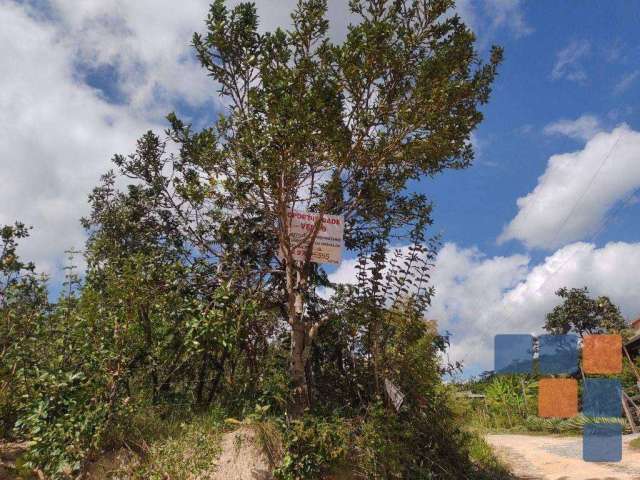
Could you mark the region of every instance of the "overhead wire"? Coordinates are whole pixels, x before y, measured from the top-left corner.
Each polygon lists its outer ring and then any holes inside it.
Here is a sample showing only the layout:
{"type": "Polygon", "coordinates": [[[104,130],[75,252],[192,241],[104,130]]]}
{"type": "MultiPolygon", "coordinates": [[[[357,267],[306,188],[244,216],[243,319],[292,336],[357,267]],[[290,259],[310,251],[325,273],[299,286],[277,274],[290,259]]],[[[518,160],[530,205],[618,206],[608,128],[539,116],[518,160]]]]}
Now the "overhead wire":
{"type": "MultiPolygon", "coordinates": [[[[621,135],[619,135],[593,175],[585,188],[572,207],[568,214],[563,220],[554,237],[555,241],[560,232],[564,227],[571,216],[575,213],[576,209],[594,183],[597,177],[610,157],[620,141],[621,135]]],[[[591,236],[589,240],[592,243],[605,229],[610,221],[618,216],[621,211],[629,205],[640,191],[640,187],[632,190],[618,206],[606,214],[603,218],[598,227],[591,236]]],[[[577,248],[554,270],[544,280],[533,292],[532,295],[536,295],[552,279],[578,254],[577,248]]],[[[513,308],[507,307],[506,320],[511,320],[514,312],[513,308]]]]}

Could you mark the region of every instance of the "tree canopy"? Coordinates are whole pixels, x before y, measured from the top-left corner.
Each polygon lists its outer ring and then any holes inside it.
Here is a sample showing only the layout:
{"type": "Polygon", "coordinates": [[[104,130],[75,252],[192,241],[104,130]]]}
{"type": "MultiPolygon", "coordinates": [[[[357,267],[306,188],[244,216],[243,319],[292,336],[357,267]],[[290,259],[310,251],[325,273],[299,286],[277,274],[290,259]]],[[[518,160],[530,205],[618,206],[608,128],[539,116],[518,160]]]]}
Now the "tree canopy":
{"type": "Polygon", "coordinates": [[[618,332],[626,328],[626,323],[617,306],[606,296],[591,298],[587,287],[569,289],[563,286],[555,293],[564,301],[556,307],[546,316],[545,330],[554,334],[565,334],[573,331],[579,335],[609,332],[618,332]]]}
{"type": "Polygon", "coordinates": [[[90,211],[82,221],[89,237],[83,252],[87,273],[81,280],[69,266],[66,291],[56,301],[48,302],[45,282],[34,275],[36,267],[15,257],[16,242],[28,233],[22,224],[1,229],[4,252],[0,258],[0,333],[12,332],[13,337],[0,337],[0,415],[6,432],[31,440],[26,463],[58,479],[80,471],[92,453],[126,435],[132,419],[168,415],[183,406],[198,412],[219,406],[227,415],[243,418],[268,412],[282,427],[289,448],[278,478],[320,478],[327,473],[327,458],[358,463],[368,478],[462,478],[480,474],[466,452],[467,438],[448,405],[449,394],[440,377],[452,367],[442,363],[447,341],[424,316],[434,292],[429,276],[440,240],[429,233],[432,207],[429,198],[409,186],[448,169],[466,168],[474,159],[470,134],[482,119],[481,106],[487,101],[503,51],[493,47],[485,64],[474,47],[475,37],[446,0],[353,0],[349,3],[354,20],[341,44],[330,39],[326,0],[299,0],[289,29],[261,33],[256,7],[249,2],[230,7],[218,0],[210,6],[205,32],[192,37],[196,54],[219,91],[223,107],[213,124],[199,130],[172,112],[165,135],[150,131],[141,136],[133,153],[113,156],[114,170],[106,173],[89,197],[90,211]],[[331,284],[323,265],[311,261],[312,246],[326,215],[338,215],[344,223],[344,247],[357,262],[354,284],[331,284]],[[291,212],[298,210],[317,214],[302,242],[291,240],[291,212]],[[403,393],[402,406],[394,405],[385,391],[388,384],[403,393]],[[358,455],[343,445],[357,444],[358,455]]]}
{"type": "Polygon", "coordinates": [[[483,117],[478,108],[486,102],[503,52],[494,47],[488,64],[482,64],[474,48],[474,36],[457,15],[450,15],[451,1],[353,1],[349,4],[356,19],[342,45],[330,41],[326,0],[301,0],[292,14],[292,29],[260,33],[255,5],[245,2],[229,10],[222,0],[215,1],[206,20],[207,33],[194,35],[193,43],[202,65],[216,82],[227,109],[211,127],[198,131],[171,113],[169,138],[179,146],[178,155],[167,155],[159,138],[150,131],[140,142],[137,153],[128,158],[115,158],[123,173],[136,179],[154,196],[164,218],[162,228],[182,231],[190,252],[197,250],[198,261],[217,265],[218,278],[235,272],[276,292],[273,305],[283,311],[291,333],[290,367],[299,409],[309,405],[310,397],[305,371],[314,337],[329,317],[316,308],[307,308],[315,286],[323,283],[324,272],[310,260],[312,244],[318,234],[324,213],[344,216],[346,249],[369,253],[383,239],[421,241],[430,221],[431,205],[427,198],[408,189],[406,184],[449,168],[468,167],[473,156],[469,135],[483,117]],[[321,214],[308,231],[305,261],[294,261],[295,244],[290,241],[290,211],[302,210],[321,214]]]}

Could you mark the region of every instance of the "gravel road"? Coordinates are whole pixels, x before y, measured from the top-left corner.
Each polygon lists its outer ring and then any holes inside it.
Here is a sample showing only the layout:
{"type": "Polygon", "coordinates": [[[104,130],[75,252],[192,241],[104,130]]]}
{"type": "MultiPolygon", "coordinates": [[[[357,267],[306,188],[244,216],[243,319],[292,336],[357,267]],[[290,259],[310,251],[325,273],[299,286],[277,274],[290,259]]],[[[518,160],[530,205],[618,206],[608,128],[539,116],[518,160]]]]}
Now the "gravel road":
{"type": "Polygon", "coordinates": [[[546,436],[501,434],[487,435],[486,439],[496,453],[511,469],[518,478],[532,480],[640,480],[640,451],[630,449],[627,443],[639,435],[624,435],[623,440],[622,462],[616,463],[600,463],[584,462],[582,458],[582,437],[572,437],[546,436]]]}

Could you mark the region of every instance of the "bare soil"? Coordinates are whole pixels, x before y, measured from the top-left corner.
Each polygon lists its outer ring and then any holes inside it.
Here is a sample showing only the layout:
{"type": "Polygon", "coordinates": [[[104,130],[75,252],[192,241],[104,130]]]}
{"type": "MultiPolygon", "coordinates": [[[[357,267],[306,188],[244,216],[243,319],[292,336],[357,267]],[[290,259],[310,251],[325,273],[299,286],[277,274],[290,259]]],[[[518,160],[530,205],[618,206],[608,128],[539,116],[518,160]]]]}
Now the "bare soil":
{"type": "Polygon", "coordinates": [[[493,434],[486,437],[487,442],[491,445],[498,456],[511,470],[518,479],[539,480],[640,480],[640,451],[629,448],[629,442],[640,435],[624,435],[623,440],[622,462],[613,463],[603,463],[585,462],[582,458],[582,437],[538,436],[529,435],[493,434]]]}
{"type": "Polygon", "coordinates": [[[20,455],[25,451],[28,445],[26,442],[9,443],[0,441],[0,480],[7,480],[15,478],[15,462],[20,455]]]}
{"type": "Polygon", "coordinates": [[[267,457],[256,442],[256,435],[251,428],[241,428],[235,431],[225,434],[222,439],[221,446],[221,454],[217,460],[217,464],[211,476],[207,475],[205,478],[212,480],[272,480],[273,478],[267,457]]]}

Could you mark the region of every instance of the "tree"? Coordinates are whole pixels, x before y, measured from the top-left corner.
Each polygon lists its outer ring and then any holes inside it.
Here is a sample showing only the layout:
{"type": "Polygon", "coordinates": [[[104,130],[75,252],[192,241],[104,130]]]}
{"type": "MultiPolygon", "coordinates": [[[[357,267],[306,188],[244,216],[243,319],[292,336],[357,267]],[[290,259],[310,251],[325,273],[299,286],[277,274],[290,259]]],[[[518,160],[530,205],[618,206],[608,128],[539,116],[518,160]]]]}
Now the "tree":
{"type": "Polygon", "coordinates": [[[556,307],[546,317],[545,330],[554,334],[565,334],[573,330],[582,337],[585,333],[590,334],[606,332],[618,332],[625,328],[626,324],[617,306],[606,296],[601,296],[595,299],[590,298],[588,288],[572,288],[562,287],[555,293],[565,301],[556,307]]]}
{"type": "Polygon", "coordinates": [[[488,64],[479,62],[472,33],[452,11],[452,0],[352,0],[349,7],[358,20],[349,30],[345,41],[338,46],[329,40],[326,0],[300,0],[292,16],[292,29],[260,34],[255,5],[246,2],[228,10],[223,0],[216,0],[210,7],[206,35],[195,34],[192,40],[201,63],[217,83],[227,109],[212,127],[197,131],[171,113],[168,135],[179,147],[178,155],[167,155],[159,138],[149,131],[140,141],[138,151],[130,157],[116,156],[115,161],[124,174],[135,179],[157,196],[158,218],[167,220],[167,231],[181,231],[193,258],[216,265],[218,281],[239,270],[245,284],[261,285],[290,328],[290,373],[293,386],[295,415],[311,403],[306,371],[314,338],[329,316],[320,308],[312,308],[314,287],[327,281],[322,267],[310,261],[312,244],[321,228],[323,214],[343,215],[345,225],[345,247],[356,252],[373,251],[378,238],[407,239],[417,227],[424,230],[430,223],[431,204],[425,196],[407,191],[407,184],[450,168],[465,168],[474,158],[469,135],[483,117],[477,107],[486,102],[503,52],[494,47],[488,64]],[[290,239],[290,211],[301,210],[320,213],[303,241],[295,244],[290,239]],[[303,261],[294,260],[294,251],[307,244],[303,261]]]}
{"type": "Polygon", "coordinates": [[[29,236],[29,228],[19,222],[12,225],[0,225],[0,437],[10,433],[21,405],[31,392],[28,388],[24,370],[36,362],[44,349],[36,341],[50,307],[47,296],[45,276],[37,276],[34,263],[21,260],[17,252],[20,241],[29,236]]]}

